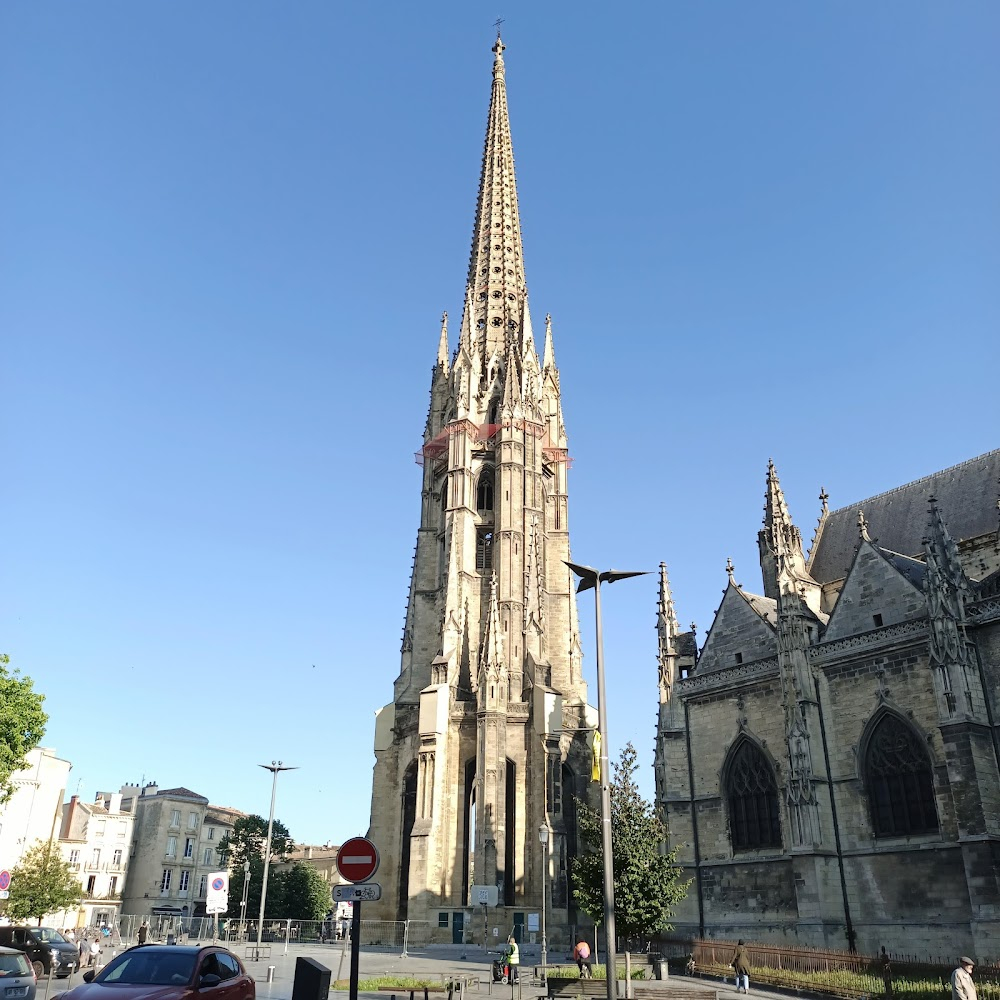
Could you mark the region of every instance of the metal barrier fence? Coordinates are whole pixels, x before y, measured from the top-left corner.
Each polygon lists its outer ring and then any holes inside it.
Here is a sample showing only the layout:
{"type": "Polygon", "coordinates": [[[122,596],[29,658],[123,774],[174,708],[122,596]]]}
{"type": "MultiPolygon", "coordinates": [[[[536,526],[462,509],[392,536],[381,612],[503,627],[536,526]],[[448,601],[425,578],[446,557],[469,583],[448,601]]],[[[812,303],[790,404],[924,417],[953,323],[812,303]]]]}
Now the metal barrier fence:
{"type": "MultiPolygon", "coordinates": [[[[902,998],[906,1000],[951,1000],[950,977],[956,962],[883,952],[875,957],[840,951],[803,948],[789,948],[748,942],[746,946],[751,966],[750,982],[826,993],[855,1000],[862,998],[902,998]]],[[[731,964],[736,945],[734,941],[694,939],[670,939],[659,942],[660,953],[679,971],[693,958],[695,973],[723,977],[733,976],[731,964]]],[[[976,967],[974,976],[980,1000],[1000,1000],[1000,964],[985,964],[976,967]]]]}
{"type": "MultiPolygon", "coordinates": [[[[127,946],[137,944],[139,927],[145,921],[148,926],[148,941],[184,944],[216,940],[236,946],[257,943],[257,920],[238,920],[220,915],[217,928],[213,917],[151,916],[121,915],[111,933],[127,946]]],[[[287,948],[291,943],[333,944],[343,941],[345,935],[349,935],[349,921],[336,919],[319,921],[265,918],[260,943],[287,948]]],[[[414,920],[401,921],[369,920],[361,919],[361,948],[365,950],[397,951],[402,954],[409,948],[424,947],[432,941],[431,922],[414,920]]]]}

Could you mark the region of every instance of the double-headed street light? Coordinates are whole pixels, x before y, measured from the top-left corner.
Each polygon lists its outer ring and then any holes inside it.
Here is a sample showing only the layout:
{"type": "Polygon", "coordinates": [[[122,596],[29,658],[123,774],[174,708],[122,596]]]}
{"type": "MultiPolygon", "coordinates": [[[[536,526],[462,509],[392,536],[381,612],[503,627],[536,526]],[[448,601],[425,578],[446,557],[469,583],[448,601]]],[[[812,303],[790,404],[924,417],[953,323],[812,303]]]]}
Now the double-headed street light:
{"type": "Polygon", "coordinates": [[[548,850],[549,830],[546,822],[539,826],[538,835],[539,841],[542,847],[542,857],[543,861],[542,872],[542,896],[541,919],[541,961],[542,971],[541,976],[543,982],[547,981],[547,948],[546,925],[546,886],[549,876],[549,855],[548,850]]]}
{"type": "Polygon", "coordinates": [[[607,988],[607,1000],[617,1000],[617,969],[612,842],[610,784],[608,753],[608,734],[603,655],[602,616],[600,594],[601,585],[641,575],[646,575],[647,571],[599,571],[591,567],[574,564],[567,561],[566,565],[580,580],[576,593],[591,589],[595,589],[596,635],[596,669],[598,685],[598,729],[600,736],[601,823],[603,864],[604,928],[606,946],[607,988]]]}
{"type": "Polygon", "coordinates": [[[255,954],[259,959],[262,942],[263,927],[269,871],[276,793],[276,784],[278,773],[284,771],[292,770],[297,768],[283,765],[282,761],[272,761],[270,765],[259,765],[273,774],[271,801],[264,858],[263,877],[255,954]]]}

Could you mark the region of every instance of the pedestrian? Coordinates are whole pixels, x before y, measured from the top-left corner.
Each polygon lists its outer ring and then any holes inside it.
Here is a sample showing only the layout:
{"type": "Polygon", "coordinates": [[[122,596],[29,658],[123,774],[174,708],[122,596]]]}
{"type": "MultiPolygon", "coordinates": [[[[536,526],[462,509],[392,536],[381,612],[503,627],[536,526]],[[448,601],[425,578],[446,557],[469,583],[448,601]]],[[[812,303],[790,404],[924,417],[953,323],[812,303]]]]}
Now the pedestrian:
{"type": "Polygon", "coordinates": [[[99,937],[95,937],[90,944],[91,964],[95,967],[100,967],[101,950],[101,946],[99,937]]]}
{"type": "Polygon", "coordinates": [[[740,939],[737,944],[731,964],[735,974],[735,983],[737,987],[737,992],[748,993],[750,967],[746,948],[742,939],[740,939]]]}
{"type": "Polygon", "coordinates": [[[573,956],[577,963],[579,972],[581,978],[592,978],[591,954],[591,950],[587,941],[581,938],[575,946],[573,950],[573,956]]]}
{"type": "Polygon", "coordinates": [[[974,960],[965,955],[959,958],[959,965],[953,972],[951,978],[952,1000],[977,1000],[977,991],[971,975],[975,965],[974,960]]]}
{"type": "Polygon", "coordinates": [[[89,964],[89,960],[90,956],[89,947],[85,933],[81,933],[78,947],[79,951],[79,968],[84,970],[89,964]]]}
{"type": "Polygon", "coordinates": [[[510,980],[512,984],[519,982],[519,948],[515,937],[512,933],[507,940],[507,947],[505,952],[508,965],[510,969],[510,980]]]}
{"type": "Polygon", "coordinates": [[[148,939],[149,929],[148,921],[143,920],[138,930],[138,945],[144,945],[148,939]]]}

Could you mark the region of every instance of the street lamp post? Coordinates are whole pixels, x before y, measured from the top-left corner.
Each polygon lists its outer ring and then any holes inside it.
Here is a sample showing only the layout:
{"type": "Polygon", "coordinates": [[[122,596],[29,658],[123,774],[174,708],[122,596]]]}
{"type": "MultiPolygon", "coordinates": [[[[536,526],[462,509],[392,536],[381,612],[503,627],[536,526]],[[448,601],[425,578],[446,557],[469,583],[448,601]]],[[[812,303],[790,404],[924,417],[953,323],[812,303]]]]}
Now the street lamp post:
{"type": "Polygon", "coordinates": [[[272,761],[270,765],[258,765],[272,773],[272,792],[264,858],[264,866],[255,955],[259,960],[262,941],[263,927],[269,871],[271,847],[275,807],[277,777],[279,772],[295,769],[297,768],[289,766],[284,766],[281,761],[272,761]]]}
{"type": "Polygon", "coordinates": [[[541,977],[543,982],[547,982],[547,948],[546,925],[546,886],[549,875],[549,855],[548,850],[549,830],[547,824],[543,823],[539,828],[538,835],[542,850],[542,884],[541,929],[541,964],[542,968],[541,977]]]}
{"type": "Polygon", "coordinates": [[[241,939],[245,940],[246,928],[246,913],[248,902],[250,871],[251,866],[249,860],[246,860],[243,867],[244,871],[244,882],[242,898],[240,906],[241,917],[240,920],[240,933],[241,939]]]}
{"type": "Polygon", "coordinates": [[[598,687],[598,730],[601,736],[600,749],[601,818],[603,869],[604,923],[606,954],[607,999],[614,1000],[617,996],[617,970],[614,881],[612,844],[610,784],[608,753],[608,735],[603,653],[601,597],[601,583],[610,583],[640,575],[646,575],[645,571],[624,572],[611,570],[602,572],[590,567],[567,562],[566,566],[580,579],[577,594],[589,589],[595,590],[596,640],[596,668],[598,687]]]}

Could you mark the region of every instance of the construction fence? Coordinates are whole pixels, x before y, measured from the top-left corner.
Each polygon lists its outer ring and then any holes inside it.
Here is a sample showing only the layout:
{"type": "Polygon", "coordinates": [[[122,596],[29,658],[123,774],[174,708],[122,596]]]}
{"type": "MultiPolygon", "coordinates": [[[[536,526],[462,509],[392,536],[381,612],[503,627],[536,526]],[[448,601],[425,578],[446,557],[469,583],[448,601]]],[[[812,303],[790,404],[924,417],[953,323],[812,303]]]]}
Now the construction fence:
{"type": "MultiPolygon", "coordinates": [[[[224,917],[192,917],[168,915],[139,916],[134,915],[120,915],[111,931],[112,943],[128,946],[138,943],[138,931],[144,920],[148,926],[148,942],[191,944],[215,940],[227,944],[241,956],[240,946],[258,944],[258,921],[224,917]]],[[[259,944],[287,950],[288,946],[301,943],[336,945],[342,943],[349,932],[350,921],[333,919],[318,921],[264,918],[259,944]]],[[[361,919],[361,948],[367,950],[378,950],[405,954],[407,948],[422,947],[431,942],[431,922],[417,920],[395,921],[361,919]]]]}

